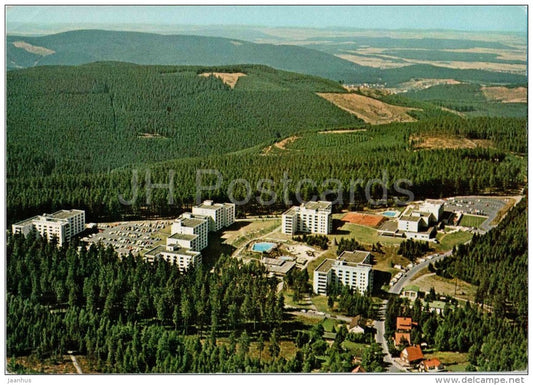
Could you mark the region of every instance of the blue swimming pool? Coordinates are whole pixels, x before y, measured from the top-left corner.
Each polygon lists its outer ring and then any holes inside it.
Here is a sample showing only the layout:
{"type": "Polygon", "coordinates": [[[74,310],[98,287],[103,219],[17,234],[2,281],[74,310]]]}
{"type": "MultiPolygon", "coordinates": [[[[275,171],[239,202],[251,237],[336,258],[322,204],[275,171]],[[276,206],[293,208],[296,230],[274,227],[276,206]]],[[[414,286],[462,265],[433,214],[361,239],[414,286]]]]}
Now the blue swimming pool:
{"type": "Polygon", "coordinates": [[[258,252],[262,252],[267,253],[271,251],[278,245],[276,243],[264,242],[256,242],[252,247],[252,251],[258,252]]]}
{"type": "Polygon", "coordinates": [[[396,211],[386,211],[382,213],[383,216],[392,217],[396,217],[398,214],[398,212],[396,211]]]}

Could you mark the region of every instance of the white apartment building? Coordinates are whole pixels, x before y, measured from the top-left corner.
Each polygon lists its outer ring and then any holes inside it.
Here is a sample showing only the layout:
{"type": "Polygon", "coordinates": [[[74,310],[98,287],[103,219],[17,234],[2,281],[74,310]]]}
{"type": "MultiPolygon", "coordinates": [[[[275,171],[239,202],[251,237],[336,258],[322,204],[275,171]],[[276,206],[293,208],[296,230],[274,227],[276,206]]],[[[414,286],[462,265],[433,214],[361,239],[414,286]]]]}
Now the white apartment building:
{"type": "Polygon", "coordinates": [[[84,231],[85,227],[85,211],[73,209],[71,210],[61,210],[51,214],[45,214],[33,217],[23,221],[16,223],[12,225],[12,232],[15,234],[22,234],[26,236],[32,229],[36,230],[42,237],[46,236],[49,241],[53,237],[57,238],[59,246],[70,241],[72,237],[84,231]]]}
{"type": "Polygon", "coordinates": [[[310,201],[297,206],[292,207],[282,214],[282,232],[286,234],[294,234],[298,232],[317,234],[329,234],[332,230],[332,206],[331,202],[323,201],[310,201]]]}
{"type": "Polygon", "coordinates": [[[371,292],[373,287],[373,272],[371,264],[371,257],[370,253],[361,251],[345,252],[335,260],[333,259],[326,259],[315,269],[313,280],[313,289],[316,294],[327,295],[327,287],[334,281],[339,284],[358,290],[359,293],[371,292]]]}
{"type": "Polygon", "coordinates": [[[224,227],[228,227],[235,222],[235,204],[229,203],[215,203],[211,200],[206,200],[201,205],[193,206],[192,210],[192,214],[205,216],[210,218],[209,221],[209,231],[218,231],[224,227]]]}
{"type": "Polygon", "coordinates": [[[159,246],[147,252],[144,256],[144,261],[152,263],[161,258],[171,264],[177,265],[180,271],[184,272],[195,266],[196,266],[202,263],[202,256],[200,252],[191,250],[186,248],[182,248],[177,245],[169,245],[165,246],[159,246]]]}
{"type": "Polygon", "coordinates": [[[407,215],[409,216],[403,215],[405,216],[400,217],[398,221],[398,229],[403,231],[416,232],[420,231],[422,219],[420,216],[415,216],[407,215]]]}
{"type": "Polygon", "coordinates": [[[178,244],[183,247],[189,248],[195,251],[200,251],[208,246],[209,217],[188,213],[184,213],[171,224],[171,237],[168,238],[167,243],[172,240],[173,244],[178,244]]]}
{"type": "Polygon", "coordinates": [[[419,207],[419,211],[429,213],[433,215],[435,223],[436,222],[440,221],[444,211],[444,206],[445,202],[442,200],[436,200],[428,199],[423,202],[419,207]]]}

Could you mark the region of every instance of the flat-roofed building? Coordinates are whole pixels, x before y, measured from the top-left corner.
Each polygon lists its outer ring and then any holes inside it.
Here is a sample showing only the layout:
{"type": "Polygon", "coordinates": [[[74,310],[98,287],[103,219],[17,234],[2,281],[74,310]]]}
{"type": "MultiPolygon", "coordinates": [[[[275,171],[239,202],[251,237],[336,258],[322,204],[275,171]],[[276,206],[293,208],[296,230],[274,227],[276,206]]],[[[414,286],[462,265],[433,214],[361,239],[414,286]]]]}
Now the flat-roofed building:
{"type": "Polygon", "coordinates": [[[200,251],[208,246],[209,217],[201,215],[195,215],[191,213],[184,213],[171,224],[171,236],[168,240],[173,239],[177,240],[172,242],[180,244],[183,247],[188,247],[195,251],[200,251]],[[181,239],[183,243],[179,243],[181,239]],[[185,245],[190,244],[190,247],[185,245]]]}
{"type": "Polygon", "coordinates": [[[74,236],[84,231],[85,227],[85,211],[73,209],[71,210],[60,210],[52,214],[45,214],[33,217],[23,221],[16,223],[12,225],[12,232],[15,234],[22,234],[26,236],[32,229],[36,230],[42,237],[46,236],[49,240],[55,237],[58,241],[58,245],[62,245],[66,242],[69,242],[74,236]]]}
{"type": "Polygon", "coordinates": [[[304,233],[321,234],[329,234],[332,230],[332,203],[327,201],[310,201],[297,206],[292,207],[282,214],[282,232],[286,234],[294,234],[298,232],[304,233]]]}
{"type": "Polygon", "coordinates": [[[282,259],[264,257],[260,260],[265,266],[267,268],[268,272],[272,273],[277,276],[284,276],[296,266],[296,263],[293,261],[282,259]]]}
{"type": "Polygon", "coordinates": [[[145,261],[152,263],[161,258],[171,264],[177,265],[180,271],[184,272],[202,263],[202,256],[200,252],[191,250],[187,248],[183,248],[178,245],[169,245],[165,246],[161,245],[145,253],[144,258],[145,261]]]}
{"type": "Polygon", "coordinates": [[[218,231],[225,227],[232,225],[235,221],[235,204],[231,203],[215,203],[211,200],[206,200],[201,205],[193,206],[192,210],[192,214],[205,216],[209,218],[209,231],[218,231]]]}
{"type": "Polygon", "coordinates": [[[436,222],[440,221],[444,211],[444,206],[445,202],[442,200],[426,199],[419,207],[419,211],[424,212],[426,212],[432,214],[436,222]]]}
{"type": "Polygon", "coordinates": [[[346,252],[342,254],[336,260],[332,259],[326,259],[315,269],[313,280],[313,289],[316,294],[327,294],[327,287],[333,282],[355,289],[361,294],[371,292],[373,288],[373,270],[370,264],[372,258],[369,252],[358,251],[353,252],[346,252]]]}
{"type": "Polygon", "coordinates": [[[422,219],[418,216],[419,217],[415,216],[408,215],[410,216],[403,215],[405,216],[400,217],[398,221],[398,230],[414,232],[418,232],[420,230],[421,226],[422,219]]]}

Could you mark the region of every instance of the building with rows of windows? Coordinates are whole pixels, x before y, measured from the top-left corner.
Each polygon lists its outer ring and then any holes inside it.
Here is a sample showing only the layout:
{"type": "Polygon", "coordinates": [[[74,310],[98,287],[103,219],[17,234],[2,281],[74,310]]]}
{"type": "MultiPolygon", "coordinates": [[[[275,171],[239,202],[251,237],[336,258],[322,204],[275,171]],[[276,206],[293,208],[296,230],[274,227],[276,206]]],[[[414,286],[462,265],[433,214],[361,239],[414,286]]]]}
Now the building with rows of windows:
{"type": "Polygon", "coordinates": [[[320,234],[329,234],[332,230],[332,203],[325,201],[312,201],[303,203],[299,206],[294,206],[282,214],[282,232],[285,234],[290,234],[292,235],[299,232],[303,233],[320,234]]]}
{"type": "Polygon", "coordinates": [[[69,242],[74,236],[84,231],[85,227],[85,211],[81,210],[73,209],[71,210],[60,210],[52,214],[45,214],[36,216],[16,223],[12,225],[12,232],[15,234],[22,234],[26,236],[30,231],[34,230],[42,236],[48,239],[56,238],[59,245],[63,245],[65,242],[69,242]]]}
{"type": "Polygon", "coordinates": [[[334,283],[340,286],[343,285],[362,293],[372,292],[373,286],[373,280],[372,257],[370,253],[365,251],[345,251],[336,259],[326,259],[315,269],[313,280],[313,291],[318,294],[326,295],[328,286],[334,283]]]}

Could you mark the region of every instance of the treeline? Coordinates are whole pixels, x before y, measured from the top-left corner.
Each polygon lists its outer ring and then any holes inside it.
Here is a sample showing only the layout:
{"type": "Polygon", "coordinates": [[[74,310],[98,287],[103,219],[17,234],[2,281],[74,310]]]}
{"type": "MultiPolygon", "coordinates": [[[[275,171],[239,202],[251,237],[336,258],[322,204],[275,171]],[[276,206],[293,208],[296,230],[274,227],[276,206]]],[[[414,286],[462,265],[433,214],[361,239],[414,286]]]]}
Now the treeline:
{"type": "Polygon", "coordinates": [[[268,277],[263,267],[258,264],[246,264],[222,256],[210,273],[199,267],[188,275],[181,274],[176,266],[161,262],[152,265],[130,256],[120,260],[111,248],[96,247],[76,249],[76,245],[61,249],[31,234],[25,239],[19,236],[9,237],[7,245],[7,356],[33,354],[40,358],[60,355],[72,350],[88,355],[98,371],[113,372],[143,372],[286,371],[287,360],[279,359],[280,327],[283,317],[284,299],[276,294],[276,280],[268,277]],[[243,348],[239,338],[246,340],[245,330],[268,341],[273,350],[269,360],[258,360],[248,354],[249,347],[243,348]],[[228,337],[237,343],[232,346],[216,346],[217,338],[228,337]],[[234,358],[236,346],[243,351],[234,358]]]}
{"type": "Polygon", "coordinates": [[[310,246],[317,246],[321,248],[322,250],[326,250],[328,246],[329,240],[327,236],[323,235],[312,235],[304,234],[302,235],[293,237],[294,240],[299,242],[303,242],[309,245],[310,246]]]}
{"type": "Polygon", "coordinates": [[[398,249],[397,254],[403,256],[408,259],[412,262],[415,262],[419,258],[429,251],[430,251],[430,247],[428,242],[420,242],[409,239],[401,242],[398,249]]]}
{"type": "Polygon", "coordinates": [[[476,302],[491,306],[494,312],[498,317],[511,319],[526,331],[528,323],[528,275],[527,203],[525,198],[512,209],[508,213],[499,225],[484,235],[474,235],[469,245],[459,245],[453,256],[436,264],[436,270],[438,275],[457,277],[478,286],[476,294],[476,302]]]}
{"type": "MultiPolygon", "coordinates": [[[[392,297],[389,302],[385,321],[386,325],[387,337],[392,337],[396,326],[396,316],[410,316],[416,324],[411,332],[411,341],[414,345],[425,341],[429,347],[441,351],[454,351],[468,353],[468,364],[465,371],[499,372],[508,371],[525,370],[528,365],[527,330],[494,313],[485,313],[478,307],[467,302],[464,306],[453,306],[448,305],[440,315],[435,312],[429,312],[428,305],[424,305],[418,298],[411,307],[409,300],[392,297]]],[[[390,351],[394,353],[393,345],[390,351]]]]}

